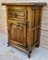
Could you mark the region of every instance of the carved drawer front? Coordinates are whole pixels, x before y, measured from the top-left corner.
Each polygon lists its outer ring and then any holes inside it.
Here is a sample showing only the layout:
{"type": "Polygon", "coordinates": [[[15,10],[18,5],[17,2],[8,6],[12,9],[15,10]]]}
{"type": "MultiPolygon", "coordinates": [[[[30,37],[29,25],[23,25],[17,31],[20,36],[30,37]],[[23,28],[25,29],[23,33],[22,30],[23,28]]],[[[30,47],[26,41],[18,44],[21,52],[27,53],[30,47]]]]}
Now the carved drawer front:
{"type": "Polygon", "coordinates": [[[18,42],[18,44],[23,46],[26,47],[26,23],[19,22],[21,23],[17,22],[14,22],[10,21],[10,24],[7,25],[9,25],[8,30],[11,30],[10,31],[10,35],[11,39],[9,40],[13,40],[17,42],[18,42]],[[11,29],[9,29],[9,28],[10,28],[11,29]]]}
{"type": "Polygon", "coordinates": [[[8,18],[11,19],[17,20],[18,18],[18,20],[22,19],[25,20],[26,18],[26,12],[27,12],[25,7],[9,7],[8,10],[8,18]]]}

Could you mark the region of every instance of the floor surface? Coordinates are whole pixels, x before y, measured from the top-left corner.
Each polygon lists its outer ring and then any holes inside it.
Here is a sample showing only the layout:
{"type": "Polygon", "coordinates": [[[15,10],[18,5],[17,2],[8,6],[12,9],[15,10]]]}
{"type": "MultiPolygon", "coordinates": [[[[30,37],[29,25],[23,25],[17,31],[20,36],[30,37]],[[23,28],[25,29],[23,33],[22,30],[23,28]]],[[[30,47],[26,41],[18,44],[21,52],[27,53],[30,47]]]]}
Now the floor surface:
{"type": "Polygon", "coordinates": [[[7,41],[7,38],[6,37],[7,36],[6,34],[3,35],[3,34],[0,34],[0,60],[48,60],[48,49],[40,46],[39,48],[36,48],[36,47],[32,50],[32,53],[31,53],[31,58],[28,58],[28,55],[25,53],[15,48],[14,48],[11,46],[10,47],[7,47],[7,45],[6,42],[4,40],[6,40],[7,41]],[[6,35],[6,36],[5,36],[6,35]]]}
{"type": "MultiPolygon", "coordinates": [[[[33,49],[31,54],[31,58],[28,58],[28,55],[21,51],[17,49],[10,46],[10,47],[5,46],[3,47],[4,46],[0,47],[0,56],[1,60],[5,60],[3,59],[8,60],[6,59],[11,60],[13,59],[14,60],[14,59],[17,60],[48,60],[48,49],[47,49],[43,47],[35,48],[33,49]],[[16,59],[16,58],[17,58],[18,59],[16,59]]],[[[1,45],[0,44],[0,46],[1,46],[1,45]]]]}

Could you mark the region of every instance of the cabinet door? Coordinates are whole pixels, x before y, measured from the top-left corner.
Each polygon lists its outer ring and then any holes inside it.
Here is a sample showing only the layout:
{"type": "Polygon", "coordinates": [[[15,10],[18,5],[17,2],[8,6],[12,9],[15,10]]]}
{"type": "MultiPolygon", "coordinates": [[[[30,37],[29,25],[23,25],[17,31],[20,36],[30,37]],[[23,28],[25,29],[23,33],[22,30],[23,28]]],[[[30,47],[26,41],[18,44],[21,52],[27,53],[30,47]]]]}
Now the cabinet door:
{"type": "Polygon", "coordinates": [[[10,40],[15,40],[13,41],[19,42],[17,43],[23,46],[26,47],[26,23],[23,23],[19,22],[21,23],[16,22],[12,22],[9,24],[10,30],[10,40]]]}

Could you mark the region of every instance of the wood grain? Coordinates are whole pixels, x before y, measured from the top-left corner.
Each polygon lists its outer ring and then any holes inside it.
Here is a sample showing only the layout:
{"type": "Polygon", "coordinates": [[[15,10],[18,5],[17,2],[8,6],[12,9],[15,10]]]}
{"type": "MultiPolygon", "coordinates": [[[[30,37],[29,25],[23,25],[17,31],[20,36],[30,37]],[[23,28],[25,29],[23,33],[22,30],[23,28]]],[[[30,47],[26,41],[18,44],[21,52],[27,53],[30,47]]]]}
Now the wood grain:
{"type": "Polygon", "coordinates": [[[20,3],[22,4],[18,3],[15,4],[11,3],[3,3],[3,5],[6,5],[7,9],[7,17],[8,31],[8,37],[9,35],[8,44],[11,45],[16,46],[20,48],[21,50],[29,52],[28,53],[28,57],[30,57],[30,53],[33,47],[36,47],[34,46],[38,47],[40,42],[40,37],[39,39],[40,35],[40,27],[41,23],[40,25],[41,19],[41,14],[42,6],[46,5],[46,3],[40,3],[42,4],[38,3],[22,3],[24,4],[20,3]]]}

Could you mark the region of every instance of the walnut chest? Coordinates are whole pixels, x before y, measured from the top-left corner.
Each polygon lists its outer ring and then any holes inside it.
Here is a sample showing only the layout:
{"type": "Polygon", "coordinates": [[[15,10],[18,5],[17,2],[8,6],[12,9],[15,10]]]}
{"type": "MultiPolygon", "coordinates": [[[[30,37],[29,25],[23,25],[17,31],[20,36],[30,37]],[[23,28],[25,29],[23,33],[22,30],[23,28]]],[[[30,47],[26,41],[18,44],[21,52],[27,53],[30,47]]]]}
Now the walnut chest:
{"type": "Polygon", "coordinates": [[[42,8],[45,4],[46,6],[46,3],[3,3],[3,5],[6,5],[7,13],[7,20],[8,34],[8,45],[14,46],[15,47],[27,53],[28,55],[28,57],[30,57],[30,53],[31,53],[33,47],[39,47],[40,41],[40,32],[41,20],[42,8]]]}

